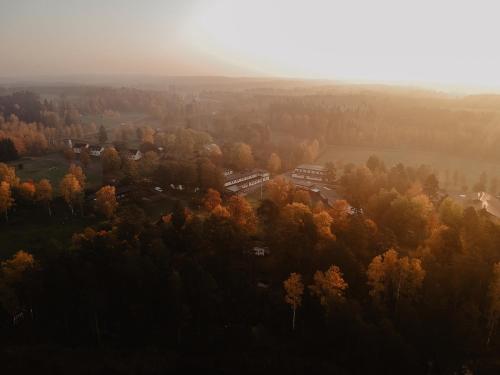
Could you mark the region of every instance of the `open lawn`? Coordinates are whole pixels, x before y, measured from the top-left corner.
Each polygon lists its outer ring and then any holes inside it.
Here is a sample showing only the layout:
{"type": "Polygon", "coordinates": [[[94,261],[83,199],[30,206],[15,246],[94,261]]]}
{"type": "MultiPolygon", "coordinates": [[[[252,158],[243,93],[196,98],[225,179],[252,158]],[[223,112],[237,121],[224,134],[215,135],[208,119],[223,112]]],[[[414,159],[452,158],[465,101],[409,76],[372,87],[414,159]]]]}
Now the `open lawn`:
{"type": "MultiPolygon", "coordinates": [[[[41,179],[46,178],[50,180],[53,186],[55,192],[57,192],[61,180],[67,172],[69,167],[68,161],[59,153],[54,153],[37,157],[24,157],[18,160],[8,163],[16,168],[16,173],[22,180],[29,180],[38,181],[41,179]]],[[[87,184],[86,188],[92,189],[96,189],[100,187],[102,182],[102,173],[100,160],[96,159],[92,159],[87,169],[84,171],[87,177],[87,184]]]]}
{"type": "Polygon", "coordinates": [[[437,152],[417,150],[412,150],[404,148],[384,148],[338,145],[331,145],[322,154],[317,161],[320,165],[327,162],[338,162],[342,164],[352,163],[359,164],[364,164],[371,155],[375,155],[382,159],[388,167],[390,167],[400,162],[409,166],[418,166],[422,164],[428,165],[439,174],[441,182],[444,180],[444,175],[448,169],[450,174],[457,170],[465,174],[469,186],[473,185],[477,181],[479,176],[483,171],[487,173],[489,177],[500,176],[500,163],[477,159],[461,157],[437,152]]]}
{"type": "Polygon", "coordinates": [[[50,245],[57,244],[63,248],[69,245],[73,233],[82,231],[85,227],[97,224],[95,217],[83,217],[79,214],[72,216],[67,208],[62,201],[57,201],[53,206],[53,216],[49,216],[47,212],[44,208],[36,206],[30,207],[18,207],[15,212],[10,212],[9,222],[6,222],[3,216],[0,220],[0,260],[7,258],[19,250],[26,250],[36,255],[39,250],[48,249],[50,245]]]}

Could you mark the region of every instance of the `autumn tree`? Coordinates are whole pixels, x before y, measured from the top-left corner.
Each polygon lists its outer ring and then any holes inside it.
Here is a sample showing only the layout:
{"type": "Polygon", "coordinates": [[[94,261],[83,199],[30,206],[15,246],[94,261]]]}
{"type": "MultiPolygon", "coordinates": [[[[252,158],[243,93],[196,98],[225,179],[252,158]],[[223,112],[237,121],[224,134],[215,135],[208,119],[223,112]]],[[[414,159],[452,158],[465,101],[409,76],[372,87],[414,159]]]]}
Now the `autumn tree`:
{"type": "Polygon", "coordinates": [[[4,163],[0,163],[0,181],[4,181],[8,183],[12,188],[16,187],[19,183],[19,179],[16,175],[15,168],[8,165],[4,163]]]}
{"type": "Polygon", "coordinates": [[[301,203],[307,206],[311,207],[312,203],[311,197],[309,192],[306,190],[301,189],[297,189],[293,194],[293,199],[292,197],[293,202],[300,203],[301,203]]]}
{"type": "Polygon", "coordinates": [[[328,240],[334,240],[335,236],[332,232],[331,228],[333,221],[332,217],[325,211],[323,211],[313,215],[313,220],[317,230],[317,232],[320,238],[328,240]]]}
{"type": "Polygon", "coordinates": [[[282,207],[287,204],[290,200],[290,196],[293,191],[293,185],[284,178],[280,176],[270,181],[266,184],[266,191],[269,199],[279,207],[282,207]]]}
{"type": "Polygon", "coordinates": [[[154,142],[154,135],[155,131],[149,126],[147,126],[142,129],[142,140],[141,138],[142,143],[149,143],[153,144],[154,142]]]}
{"type": "Polygon", "coordinates": [[[313,278],[313,284],[309,286],[311,293],[318,298],[320,303],[328,313],[330,311],[334,304],[344,301],[344,295],[345,291],[348,287],[348,285],[343,278],[343,274],[338,266],[334,265],[331,265],[326,272],[316,271],[313,278]]]}
{"type": "Polygon", "coordinates": [[[192,132],[188,129],[180,128],[175,132],[174,136],[174,140],[172,143],[173,152],[177,155],[180,155],[184,157],[189,157],[193,154],[195,147],[195,140],[193,139],[192,132]]]}
{"type": "Polygon", "coordinates": [[[51,206],[50,204],[52,200],[53,195],[53,191],[52,186],[49,180],[47,179],[41,179],[36,185],[35,200],[41,204],[46,205],[49,213],[49,216],[51,216],[51,206]]]}
{"type": "Polygon", "coordinates": [[[215,206],[213,210],[211,212],[211,216],[218,218],[223,218],[225,219],[230,218],[231,215],[228,209],[225,207],[221,205],[217,205],[219,206],[215,206]]]}
{"type": "MultiPolygon", "coordinates": [[[[212,188],[212,189],[221,190],[223,189],[224,179],[220,169],[213,162],[206,158],[199,158],[198,161],[198,169],[197,167],[199,187],[203,189],[212,188]]],[[[182,172],[184,173],[189,172],[191,168],[188,168],[182,172]]]]}
{"type": "Polygon", "coordinates": [[[252,207],[248,201],[244,197],[237,195],[233,195],[228,202],[227,208],[231,215],[231,217],[238,226],[244,230],[249,233],[253,233],[256,229],[257,222],[255,214],[252,207]]]}
{"type": "Polygon", "coordinates": [[[333,220],[333,227],[336,229],[346,231],[349,225],[351,214],[351,207],[346,200],[336,200],[328,211],[333,220]]]}
{"type": "Polygon", "coordinates": [[[101,144],[103,144],[107,142],[108,138],[107,132],[104,126],[102,124],[99,128],[99,130],[98,139],[101,144]]]}
{"type": "Polygon", "coordinates": [[[114,172],[118,170],[120,168],[121,160],[119,155],[115,148],[111,147],[109,147],[104,150],[102,154],[102,163],[103,171],[106,172],[114,172]]]}
{"type": "Polygon", "coordinates": [[[423,191],[428,197],[432,199],[436,198],[437,194],[439,190],[439,182],[435,174],[430,174],[425,180],[423,186],[423,191]]]}
{"type": "Polygon", "coordinates": [[[150,176],[155,172],[158,167],[159,163],[159,157],[156,152],[152,151],[147,151],[143,156],[140,161],[141,171],[144,176],[150,176]]]}
{"type": "Polygon", "coordinates": [[[220,205],[221,205],[222,201],[219,191],[209,188],[206,193],[203,199],[203,205],[205,209],[209,212],[210,212],[216,207],[220,205]]]}
{"type": "Polygon", "coordinates": [[[252,168],[254,164],[254,160],[251,146],[245,143],[238,142],[234,144],[231,148],[230,153],[230,158],[231,162],[237,170],[244,170],[252,168]]]}
{"type": "Polygon", "coordinates": [[[298,270],[303,270],[307,263],[311,261],[311,248],[314,247],[317,240],[317,232],[313,220],[313,216],[309,207],[299,203],[291,203],[282,208],[279,213],[276,223],[266,229],[276,251],[286,262],[298,270]]]}
{"type": "Polygon", "coordinates": [[[438,210],[440,221],[449,227],[455,228],[459,228],[462,222],[463,216],[463,206],[455,201],[451,198],[447,196],[441,203],[438,210]]]}
{"type": "Polygon", "coordinates": [[[76,177],[82,189],[86,188],[85,187],[86,181],[86,177],[81,167],[78,166],[74,164],[71,164],[69,168],[68,173],[71,174],[76,177]]]}
{"type": "Polygon", "coordinates": [[[335,164],[332,162],[328,162],[325,166],[326,170],[326,173],[325,177],[326,181],[333,184],[336,181],[337,175],[335,164]]]}
{"type": "Polygon", "coordinates": [[[272,153],[269,158],[267,163],[267,167],[270,172],[272,173],[276,173],[280,171],[281,167],[281,160],[277,154],[276,153],[272,153]]]}
{"type": "Polygon", "coordinates": [[[118,205],[116,198],[116,194],[114,186],[107,185],[102,187],[96,194],[96,210],[102,214],[109,219],[113,216],[115,212],[118,205]]]}
{"type": "Polygon", "coordinates": [[[35,195],[36,189],[35,184],[31,181],[27,181],[20,183],[17,190],[19,194],[19,196],[24,202],[29,203],[33,202],[35,195]]]}
{"type": "Polygon", "coordinates": [[[372,171],[366,167],[356,167],[354,168],[345,170],[340,180],[340,189],[348,201],[353,205],[357,207],[365,203],[378,190],[374,183],[375,182],[372,171]]]}
{"type": "Polygon", "coordinates": [[[88,148],[85,148],[81,150],[80,157],[80,162],[83,167],[83,168],[87,168],[90,162],[90,154],[88,148]]]}
{"type": "Polygon", "coordinates": [[[10,185],[9,183],[5,181],[1,181],[0,184],[0,213],[4,214],[7,221],[8,221],[8,212],[10,208],[11,208],[14,202],[14,200],[12,197],[10,185]]]}
{"type": "Polygon", "coordinates": [[[368,284],[370,288],[370,295],[379,306],[384,303],[396,306],[402,296],[409,301],[416,299],[421,288],[425,277],[425,271],[422,266],[420,259],[405,257],[399,258],[397,251],[390,249],[383,254],[374,257],[367,270],[368,284]]]}
{"type": "Polygon", "coordinates": [[[130,160],[126,155],[122,155],[121,158],[121,169],[124,174],[126,180],[129,180],[126,182],[132,182],[136,180],[138,178],[139,174],[139,169],[138,164],[134,160],[130,160]]]}
{"type": "Polygon", "coordinates": [[[368,159],[366,163],[366,166],[373,172],[380,171],[384,172],[386,168],[384,163],[379,157],[375,155],[371,155],[368,159]]]}
{"type": "Polygon", "coordinates": [[[302,278],[301,274],[297,273],[291,273],[288,279],[283,282],[285,293],[285,302],[290,305],[293,313],[292,318],[292,330],[296,329],[295,328],[296,312],[297,308],[301,306],[302,302],[302,298],[304,290],[304,286],[302,282],[302,278]]]}
{"type": "Polygon", "coordinates": [[[70,209],[72,214],[74,214],[74,206],[77,204],[82,203],[83,197],[83,190],[77,178],[72,174],[70,173],[65,175],[60,184],[60,188],[61,194],[63,198],[68,205],[70,209]]]}
{"type": "Polygon", "coordinates": [[[9,259],[1,262],[0,273],[0,306],[12,314],[18,311],[22,308],[29,307],[30,301],[27,300],[25,293],[19,293],[19,286],[23,283],[26,273],[33,269],[35,265],[34,257],[26,251],[21,250],[9,259]]]}
{"type": "Polygon", "coordinates": [[[429,227],[429,219],[433,211],[433,206],[426,195],[419,195],[412,198],[401,196],[393,200],[390,204],[384,216],[384,224],[393,231],[399,242],[402,246],[415,247],[419,245],[428,235],[429,227]]]}

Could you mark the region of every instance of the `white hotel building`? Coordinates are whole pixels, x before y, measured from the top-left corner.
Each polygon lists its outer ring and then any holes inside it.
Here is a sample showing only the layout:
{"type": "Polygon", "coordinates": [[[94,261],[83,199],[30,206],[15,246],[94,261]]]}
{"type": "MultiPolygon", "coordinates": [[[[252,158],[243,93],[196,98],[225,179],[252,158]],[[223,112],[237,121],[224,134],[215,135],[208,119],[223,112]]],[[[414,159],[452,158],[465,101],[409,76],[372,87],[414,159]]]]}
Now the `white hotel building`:
{"type": "Polygon", "coordinates": [[[292,174],[292,178],[299,179],[308,180],[318,182],[326,182],[327,176],[327,169],[324,167],[319,165],[303,164],[296,167],[292,174]]]}
{"type": "Polygon", "coordinates": [[[256,169],[251,171],[239,173],[228,173],[229,171],[224,173],[225,177],[225,181],[224,186],[227,191],[232,193],[236,193],[241,192],[245,190],[254,186],[259,185],[264,183],[270,179],[270,173],[264,170],[256,169]]]}

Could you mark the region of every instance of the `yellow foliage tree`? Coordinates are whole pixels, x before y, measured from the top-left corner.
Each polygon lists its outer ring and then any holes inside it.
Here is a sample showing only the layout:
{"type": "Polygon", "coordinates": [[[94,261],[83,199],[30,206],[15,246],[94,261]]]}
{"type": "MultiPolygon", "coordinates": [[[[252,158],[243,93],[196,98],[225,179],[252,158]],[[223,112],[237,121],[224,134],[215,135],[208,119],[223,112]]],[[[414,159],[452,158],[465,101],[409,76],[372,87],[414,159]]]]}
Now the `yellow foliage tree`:
{"type": "Polygon", "coordinates": [[[107,185],[102,187],[96,194],[96,210],[101,213],[109,219],[113,216],[115,212],[118,205],[116,198],[116,192],[114,186],[107,185]]]}
{"type": "Polygon", "coordinates": [[[36,189],[35,184],[31,181],[25,181],[27,182],[22,182],[18,187],[18,191],[20,196],[23,200],[27,202],[31,202],[34,200],[36,189]]]}
{"type": "Polygon", "coordinates": [[[21,283],[26,272],[34,267],[35,261],[32,255],[22,250],[20,250],[11,258],[5,261],[1,262],[0,283],[0,303],[4,308],[7,311],[13,314],[25,305],[28,301],[22,301],[16,293],[16,284],[21,283]]]}
{"type": "Polygon", "coordinates": [[[63,197],[66,202],[71,210],[72,214],[74,214],[74,206],[82,201],[83,197],[83,190],[77,178],[72,174],[66,174],[62,180],[60,184],[60,190],[63,197]]]}
{"type": "Polygon", "coordinates": [[[209,212],[211,212],[215,207],[219,206],[222,202],[222,200],[220,194],[217,190],[209,188],[206,193],[203,199],[203,204],[205,209],[209,212]]]}
{"type": "Polygon", "coordinates": [[[211,215],[215,216],[213,217],[224,218],[228,218],[231,216],[230,213],[227,208],[221,205],[218,205],[211,211],[211,215]]]}
{"type": "Polygon", "coordinates": [[[348,286],[347,282],[343,279],[343,275],[339,267],[334,265],[331,265],[326,272],[318,271],[315,272],[313,280],[313,284],[309,286],[311,293],[319,299],[321,305],[325,307],[326,311],[330,311],[333,303],[343,302],[344,298],[344,294],[348,286]]]}
{"type": "Polygon", "coordinates": [[[82,189],[85,189],[86,177],[81,167],[78,166],[74,164],[71,164],[69,168],[68,173],[69,173],[75,176],[79,183],[82,189]]]}
{"type": "Polygon", "coordinates": [[[101,161],[102,159],[102,165],[103,171],[108,172],[110,172],[115,171],[119,169],[121,164],[121,160],[119,155],[115,148],[111,147],[105,149],[102,154],[101,161]]]}
{"type": "Polygon", "coordinates": [[[16,187],[19,183],[19,179],[16,175],[15,168],[9,166],[4,163],[0,163],[0,181],[4,181],[8,183],[11,187],[16,187]]]}
{"type": "Polygon", "coordinates": [[[301,203],[307,206],[311,207],[312,203],[311,199],[310,194],[308,191],[300,189],[301,190],[296,190],[293,195],[293,202],[301,203]]]}
{"type": "Polygon", "coordinates": [[[243,197],[235,195],[229,199],[227,208],[230,213],[231,217],[236,223],[240,227],[249,233],[253,233],[256,229],[257,222],[255,214],[249,202],[243,197]]]}
{"type": "Polygon", "coordinates": [[[14,202],[14,199],[12,198],[10,185],[8,182],[2,181],[0,183],[0,213],[4,214],[7,221],[8,221],[8,212],[9,210],[12,206],[14,202]]]}
{"type": "Polygon", "coordinates": [[[278,207],[282,207],[287,204],[290,198],[291,193],[293,190],[293,186],[283,177],[280,176],[270,181],[266,184],[266,188],[267,194],[270,200],[274,202],[278,207]]]}
{"type": "Polygon", "coordinates": [[[232,147],[230,151],[230,158],[234,167],[238,170],[245,170],[253,167],[254,163],[254,160],[252,152],[252,148],[248,144],[239,142],[240,143],[235,143],[232,147]]]}
{"type": "Polygon", "coordinates": [[[304,290],[304,286],[302,282],[302,278],[300,274],[296,273],[291,273],[288,279],[286,279],[283,283],[285,291],[285,302],[290,305],[293,312],[292,321],[292,330],[296,329],[295,328],[296,312],[297,308],[301,306],[302,302],[302,297],[304,290]]]}
{"type": "Polygon", "coordinates": [[[392,300],[397,304],[401,297],[411,300],[416,298],[425,278],[425,271],[422,266],[420,259],[413,258],[411,259],[407,257],[399,258],[397,251],[390,249],[383,254],[375,257],[374,258],[367,269],[368,284],[370,287],[370,294],[377,303],[390,302],[392,300]]]}
{"type": "Polygon", "coordinates": [[[321,212],[313,215],[313,220],[316,227],[317,232],[320,238],[330,240],[335,240],[336,236],[332,233],[331,228],[333,221],[332,217],[325,211],[321,212]]]}
{"type": "Polygon", "coordinates": [[[277,154],[276,153],[272,153],[269,158],[268,161],[267,166],[268,170],[272,173],[278,173],[281,168],[281,160],[277,154]]]}

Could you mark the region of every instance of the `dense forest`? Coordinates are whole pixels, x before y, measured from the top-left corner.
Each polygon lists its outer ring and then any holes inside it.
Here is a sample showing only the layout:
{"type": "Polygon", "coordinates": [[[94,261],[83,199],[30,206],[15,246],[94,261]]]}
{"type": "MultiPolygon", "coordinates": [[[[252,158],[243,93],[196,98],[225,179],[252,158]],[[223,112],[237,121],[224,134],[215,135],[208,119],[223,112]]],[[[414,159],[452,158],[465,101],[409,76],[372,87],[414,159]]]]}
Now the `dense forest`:
{"type": "MultiPolygon", "coordinates": [[[[500,246],[500,227],[484,212],[462,207],[451,200],[437,195],[438,188],[432,176],[405,173],[394,179],[394,171],[385,171],[373,158],[369,164],[344,172],[340,180],[341,187],[360,197],[359,208],[352,211],[346,201],[339,200],[331,209],[279,178],[268,185],[268,196],[255,211],[243,197],[234,196],[224,201],[216,190],[209,190],[202,199],[202,209],[196,212],[179,204],[157,223],[151,223],[137,206],[131,203],[122,207],[105,222],[74,235],[70,248],[62,248],[55,243],[31,254],[21,250],[2,264],[3,341],[12,345],[43,345],[49,343],[70,348],[89,347],[120,351],[140,347],[154,347],[164,353],[183,353],[201,368],[218,366],[197,353],[211,354],[226,370],[235,369],[235,361],[246,361],[244,366],[252,370],[304,367],[348,373],[450,373],[464,366],[485,369],[493,364],[482,359],[491,357],[498,349],[500,336],[495,328],[499,318],[500,246]],[[361,184],[352,184],[351,178],[361,172],[370,177],[373,190],[368,195],[361,184]],[[261,260],[251,254],[252,245],[264,241],[270,248],[270,255],[261,260]],[[18,321],[12,327],[9,316],[14,310],[18,321]]],[[[177,361],[163,365],[176,366],[177,361]]]]}
{"type": "MultiPolygon", "coordinates": [[[[210,370],[224,373],[287,372],[294,373],[326,371],[337,374],[494,374],[498,372],[500,301],[500,222],[487,211],[462,204],[449,194],[430,166],[387,165],[375,155],[361,165],[328,163],[327,168],[331,184],[341,198],[331,203],[280,176],[300,163],[315,162],[325,146],[334,143],[393,145],[397,143],[455,153],[476,154],[496,160],[497,123],[496,102],[418,93],[322,88],[314,94],[305,89],[218,91],[204,89],[189,95],[168,91],[104,88],[84,88],[49,100],[29,91],[0,96],[0,162],[53,153],[63,154],[69,168],[61,181],[20,179],[18,164],[0,164],[0,231],[10,231],[15,216],[56,217],[63,223],[81,215],[90,223],[66,240],[52,237],[31,248],[15,249],[0,264],[0,351],[7,372],[26,371],[36,366],[40,373],[161,373],[184,370],[210,370]],[[224,169],[243,171],[256,167],[269,169],[274,178],[264,187],[263,198],[255,200],[224,193],[224,169]],[[173,207],[155,218],[145,211],[143,190],[181,184],[183,191],[172,193],[173,207]],[[117,116],[126,112],[141,112],[152,125],[127,124],[107,130],[103,125],[81,121],[85,115],[117,116]],[[87,138],[107,145],[100,160],[92,160],[85,152],[78,156],[60,142],[65,138],[87,138]],[[85,177],[91,164],[100,164],[106,184],[95,191],[89,188],[85,177]],[[123,151],[134,145],[144,152],[141,160],[131,162],[123,151]],[[124,186],[138,188],[124,200],[117,199],[117,190],[124,186]],[[256,256],[255,249],[263,249],[265,256],[256,256]]],[[[484,177],[474,191],[487,190],[484,177]]]]}

